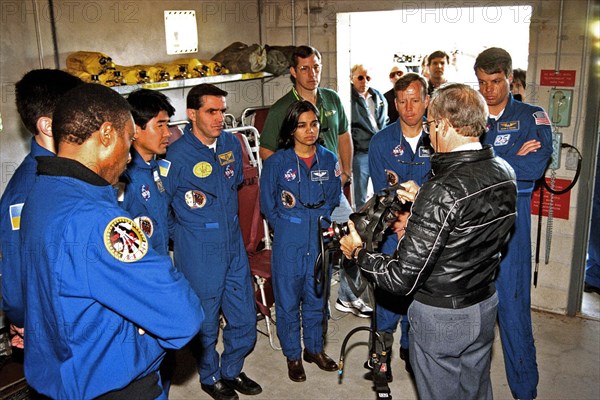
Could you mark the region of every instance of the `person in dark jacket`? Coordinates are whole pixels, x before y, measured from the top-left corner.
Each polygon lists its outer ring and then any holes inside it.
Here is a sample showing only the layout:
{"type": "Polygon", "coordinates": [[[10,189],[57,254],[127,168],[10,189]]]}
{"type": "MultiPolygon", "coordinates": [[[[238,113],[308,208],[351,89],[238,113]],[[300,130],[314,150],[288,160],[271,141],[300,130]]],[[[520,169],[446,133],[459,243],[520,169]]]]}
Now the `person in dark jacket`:
{"type": "Polygon", "coordinates": [[[410,321],[410,361],[414,371],[419,397],[429,399],[491,399],[490,364],[498,302],[494,283],[500,261],[501,249],[506,242],[516,217],[516,177],[509,164],[495,155],[491,146],[482,146],[478,137],[485,131],[488,110],[484,99],[477,91],[464,84],[449,84],[435,91],[429,105],[429,119],[423,125],[432,129],[431,142],[435,152],[431,160],[433,175],[420,189],[412,180],[403,184],[397,195],[402,202],[414,201],[395,255],[375,254],[362,249],[362,240],[350,222],[350,234],[341,239],[341,247],[346,257],[356,260],[365,277],[384,290],[403,295],[415,294],[408,312],[410,321]]]}
{"type": "Polygon", "coordinates": [[[351,75],[352,86],[351,95],[351,132],[354,150],[352,169],[354,189],[354,199],[355,209],[359,210],[366,202],[369,177],[368,152],[370,141],[373,136],[387,125],[388,120],[387,111],[388,107],[387,102],[380,92],[370,87],[369,83],[371,79],[366,68],[360,64],[352,66],[351,75]]]}

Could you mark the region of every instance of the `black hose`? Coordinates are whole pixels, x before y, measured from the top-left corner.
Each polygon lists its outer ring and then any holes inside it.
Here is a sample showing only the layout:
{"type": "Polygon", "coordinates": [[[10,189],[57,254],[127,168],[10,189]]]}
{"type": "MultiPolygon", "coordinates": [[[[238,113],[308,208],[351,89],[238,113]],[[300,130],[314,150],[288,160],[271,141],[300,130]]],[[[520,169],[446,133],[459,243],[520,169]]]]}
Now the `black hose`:
{"type": "Polygon", "coordinates": [[[564,143],[560,146],[563,148],[569,148],[573,149],[577,152],[578,156],[578,163],[576,172],[572,182],[565,188],[560,190],[556,190],[550,187],[547,183],[545,179],[542,179],[542,183],[545,188],[551,193],[555,195],[561,195],[566,193],[572,189],[577,182],[581,172],[582,156],[577,148],[569,144],[564,143]]]}

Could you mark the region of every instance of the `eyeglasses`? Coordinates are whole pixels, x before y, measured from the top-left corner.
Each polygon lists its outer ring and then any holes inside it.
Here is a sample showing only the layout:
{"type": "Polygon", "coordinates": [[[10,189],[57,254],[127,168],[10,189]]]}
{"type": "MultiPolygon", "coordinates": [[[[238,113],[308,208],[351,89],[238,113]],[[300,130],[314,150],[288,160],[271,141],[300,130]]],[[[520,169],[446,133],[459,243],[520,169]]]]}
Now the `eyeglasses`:
{"type": "Polygon", "coordinates": [[[402,77],[404,74],[404,72],[402,71],[397,71],[393,72],[390,72],[389,77],[390,79],[396,76],[398,77],[402,77]]]}
{"type": "Polygon", "coordinates": [[[322,67],[320,64],[316,64],[312,66],[313,67],[304,65],[305,66],[299,66],[295,68],[302,73],[307,73],[311,70],[315,72],[313,73],[319,73],[322,67]]]}
{"type": "Polygon", "coordinates": [[[433,123],[435,125],[434,129],[437,129],[438,123],[437,125],[437,120],[428,120],[422,123],[423,129],[423,131],[427,134],[431,133],[430,132],[430,128],[429,125],[433,123]]]}
{"type": "Polygon", "coordinates": [[[368,83],[371,79],[371,77],[367,75],[368,76],[358,75],[357,78],[360,81],[362,81],[366,79],[368,83]]]}

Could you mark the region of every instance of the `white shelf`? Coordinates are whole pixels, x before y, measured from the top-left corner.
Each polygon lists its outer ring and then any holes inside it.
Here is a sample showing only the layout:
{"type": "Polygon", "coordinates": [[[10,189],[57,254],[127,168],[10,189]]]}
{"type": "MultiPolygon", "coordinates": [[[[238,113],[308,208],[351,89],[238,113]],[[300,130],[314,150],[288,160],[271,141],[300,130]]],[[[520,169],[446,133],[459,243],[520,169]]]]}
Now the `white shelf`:
{"type": "Polygon", "coordinates": [[[273,77],[274,75],[264,72],[260,72],[256,73],[233,74],[225,75],[220,75],[205,77],[156,82],[132,85],[117,86],[111,87],[120,94],[128,94],[138,89],[142,88],[156,90],[166,90],[191,87],[204,83],[217,84],[238,81],[242,81],[260,79],[273,77]]]}

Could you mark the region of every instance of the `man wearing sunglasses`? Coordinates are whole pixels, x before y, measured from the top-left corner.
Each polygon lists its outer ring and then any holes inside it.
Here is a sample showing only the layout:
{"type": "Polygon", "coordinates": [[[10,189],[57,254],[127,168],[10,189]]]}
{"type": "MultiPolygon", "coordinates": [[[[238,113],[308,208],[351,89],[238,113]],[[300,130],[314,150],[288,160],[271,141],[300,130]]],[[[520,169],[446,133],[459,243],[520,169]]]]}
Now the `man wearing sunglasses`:
{"type": "Polygon", "coordinates": [[[392,123],[396,121],[399,117],[398,111],[396,110],[395,103],[395,96],[394,84],[407,72],[405,67],[400,64],[395,64],[391,69],[389,74],[389,78],[392,85],[392,88],[383,94],[383,95],[387,102],[388,106],[388,123],[392,123]]]}
{"type": "Polygon", "coordinates": [[[355,209],[360,210],[367,200],[367,190],[369,178],[368,152],[371,139],[375,134],[386,126],[388,120],[387,111],[387,102],[381,93],[370,86],[371,78],[366,67],[361,64],[355,64],[351,70],[351,132],[354,150],[352,170],[353,174],[355,209]]]}

